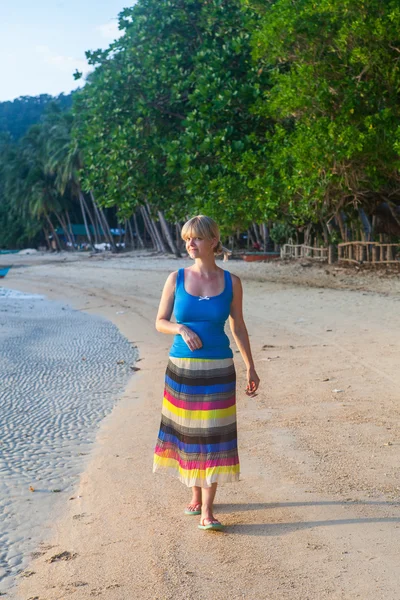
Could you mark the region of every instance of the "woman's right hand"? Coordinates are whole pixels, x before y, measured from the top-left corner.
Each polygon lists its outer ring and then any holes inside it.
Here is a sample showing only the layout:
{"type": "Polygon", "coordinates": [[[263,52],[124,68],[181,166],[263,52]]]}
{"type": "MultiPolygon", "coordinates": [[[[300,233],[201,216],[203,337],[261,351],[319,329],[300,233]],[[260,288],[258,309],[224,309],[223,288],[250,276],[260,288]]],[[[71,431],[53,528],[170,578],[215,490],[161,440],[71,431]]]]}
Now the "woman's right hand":
{"type": "Polygon", "coordinates": [[[179,332],[185,342],[191,351],[202,348],[202,342],[198,335],[193,331],[189,328],[185,326],[181,326],[179,332]]]}

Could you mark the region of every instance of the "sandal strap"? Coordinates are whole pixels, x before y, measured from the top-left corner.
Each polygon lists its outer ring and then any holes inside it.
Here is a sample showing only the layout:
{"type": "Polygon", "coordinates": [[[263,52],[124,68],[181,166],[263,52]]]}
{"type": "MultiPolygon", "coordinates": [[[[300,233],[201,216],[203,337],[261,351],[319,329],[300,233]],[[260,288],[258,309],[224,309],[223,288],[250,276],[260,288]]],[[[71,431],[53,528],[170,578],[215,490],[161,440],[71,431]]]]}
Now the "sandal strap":
{"type": "Polygon", "coordinates": [[[222,524],[216,519],[214,519],[202,518],[200,522],[201,525],[204,526],[205,526],[205,521],[206,521],[210,522],[207,524],[222,524]]]}

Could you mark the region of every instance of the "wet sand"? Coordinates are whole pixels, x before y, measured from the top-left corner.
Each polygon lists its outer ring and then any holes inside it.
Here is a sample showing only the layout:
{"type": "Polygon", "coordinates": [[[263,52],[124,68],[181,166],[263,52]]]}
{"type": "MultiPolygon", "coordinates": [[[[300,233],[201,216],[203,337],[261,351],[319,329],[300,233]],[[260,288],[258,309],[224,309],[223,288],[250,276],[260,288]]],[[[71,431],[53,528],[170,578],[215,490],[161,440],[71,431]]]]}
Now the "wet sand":
{"type": "Polygon", "coordinates": [[[189,493],[177,480],[151,473],[152,454],[159,423],[165,365],[171,338],[154,331],[154,319],[162,287],[168,273],[190,261],[135,256],[85,258],[45,261],[38,257],[11,271],[6,284],[17,289],[47,294],[48,298],[59,298],[78,309],[109,318],[128,339],[138,344],[140,370],[132,378],[120,402],[103,422],[91,458],[63,518],[55,523],[52,533],[20,579],[16,597],[21,599],[54,600],[72,596],[83,600],[98,596],[112,600],[214,599],[279,600],[398,599],[400,539],[400,488],[399,349],[399,279],[341,270],[244,264],[231,261],[222,265],[243,277],[245,293],[245,316],[262,385],[256,399],[246,398],[243,363],[237,353],[239,445],[242,470],[240,483],[222,486],[218,492],[216,512],[227,527],[223,535],[198,531],[196,519],[182,515],[189,493]]]}
{"type": "Polygon", "coordinates": [[[59,518],[75,488],[80,474],[87,465],[87,458],[93,445],[99,424],[112,410],[132,374],[136,352],[114,325],[102,318],[73,310],[60,303],[46,301],[43,297],[24,294],[0,288],[0,515],[0,591],[5,592],[15,581],[16,575],[27,567],[31,553],[51,532],[48,522],[59,518]]]}

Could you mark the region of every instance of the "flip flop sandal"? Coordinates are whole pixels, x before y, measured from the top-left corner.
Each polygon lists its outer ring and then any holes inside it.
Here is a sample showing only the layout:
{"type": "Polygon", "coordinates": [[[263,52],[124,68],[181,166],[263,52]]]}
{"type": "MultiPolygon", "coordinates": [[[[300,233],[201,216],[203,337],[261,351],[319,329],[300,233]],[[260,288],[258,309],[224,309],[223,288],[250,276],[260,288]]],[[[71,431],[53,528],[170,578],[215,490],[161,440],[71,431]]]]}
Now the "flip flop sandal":
{"type": "Polygon", "coordinates": [[[223,530],[224,527],[219,521],[211,522],[206,525],[204,523],[205,521],[209,521],[209,519],[202,519],[199,525],[198,526],[199,529],[204,530],[215,530],[219,531],[223,530]]]}
{"type": "Polygon", "coordinates": [[[190,510],[189,508],[185,508],[184,514],[189,516],[196,515],[200,515],[201,513],[201,503],[194,505],[191,506],[196,506],[195,510],[190,510]],[[199,510],[197,507],[200,507],[199,510]]]}

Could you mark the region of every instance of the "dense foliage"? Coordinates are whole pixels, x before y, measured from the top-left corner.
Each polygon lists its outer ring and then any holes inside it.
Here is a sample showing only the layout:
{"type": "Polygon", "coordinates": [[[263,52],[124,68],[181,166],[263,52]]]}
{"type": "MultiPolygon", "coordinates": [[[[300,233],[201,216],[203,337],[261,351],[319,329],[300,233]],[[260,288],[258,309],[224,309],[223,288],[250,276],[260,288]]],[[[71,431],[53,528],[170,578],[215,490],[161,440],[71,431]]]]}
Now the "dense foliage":
{"type": "Polygon", "coordinates": [[[265,135],[269,121],[252,113],[252,107],[260,93],[260,89],[268,87],[268,77],[258,72],[251,58],[251,32],[259,18],[252,10],[243,8],[239,2],[218,0],[204,2],[197,0],[143,0],[120,14],[120,27],[125,33],[106,51],[89,53],[89,61],[97,67],[82,91],[77,95],[74,110],[76,118],[76,135],[83,150],[85,186],[96,190],[106,205],[117,204],[128,212],[147,199],[153,206],[166,209],[171,218],[177,219],[201,210],[217,218],[225,228],[245,227],[253,219],[262,219],[265,211],[262,195],[256,196],[251,188],[259,157],[266,154],[265,135]],[[251,181],[247,175],[251,168],[251,181]]]}
{"type": "Polygon", "coordinates": [[[82,89],[74,94],[72,112],[50,109],[44,121],[27,132],[16,146],[9,137],[1,143],[0,186],[0,231],[14,214],[24,215],[23,233],[15,221],[15,238],[24,239],[25,228],[34,235],[39,222],[49,230],[72,212],[91,215],[84,202],[96,199],[98,207],[114,207],[118,223],[139,210],[155,241],[160,233],[148,219],[152,216],[158,219],[167,238],[163,214],[173,223],[200,212],[214,216],[227,236],[254,223],[275,222],[272,239],[281,240],[301,226],[323,232],[325,241],[343,238],[346,231],[370,232],[373,214],[392,219],[391,233],[400,231],[400,124],[400,8],[396,1],[362,0],[275,0],[267,3],[254,0],[140,0],[132,7],[123,10],[118,17],[122,35],[106,49],[86,53],[93,69],[82,89]]]}
{"type": "Polygon", "coordinates": [[[257,113],[273,119],[275,124],[272,140],[271,161],[266,171],[265,186],[278,195],[290,214],[314,218],[318,214],[328,217],[342,209],[349,211],[359,206],[370,212],[382,201],[400,203],[399,169],[400,117],[399,91],[400,87],[400,7],[397,1],[363,0],[344,0],[338,3],[333,0],[279,0],[259,10],[263,16],[262,27],[254,34],[254,58],[265,67],[270,69],[272,86],[265,91],[257,107],[257,113]]]}

